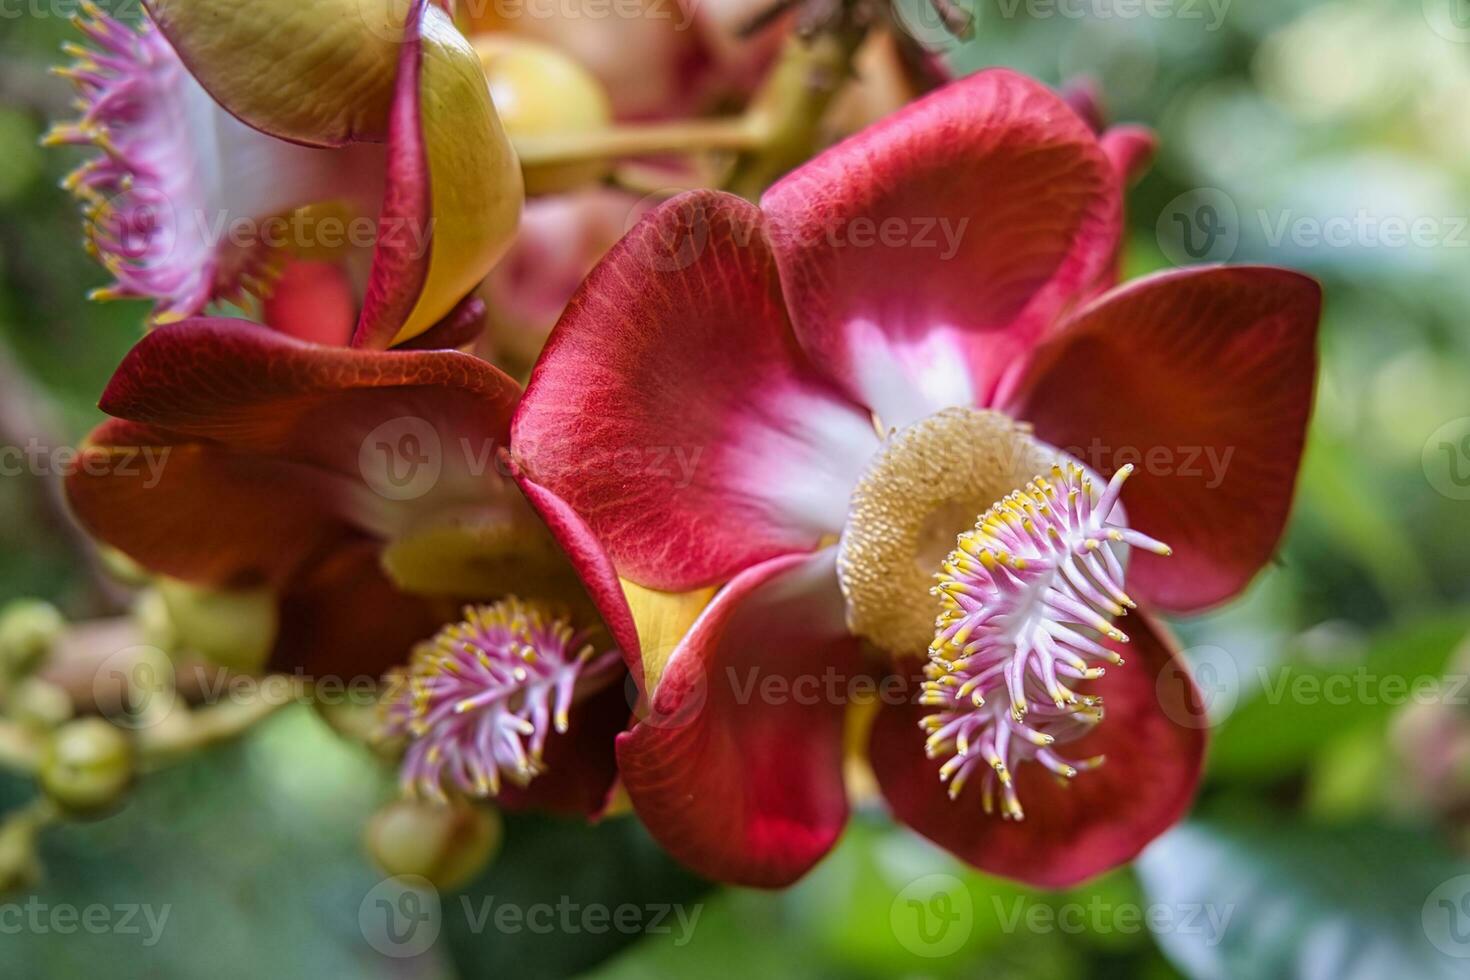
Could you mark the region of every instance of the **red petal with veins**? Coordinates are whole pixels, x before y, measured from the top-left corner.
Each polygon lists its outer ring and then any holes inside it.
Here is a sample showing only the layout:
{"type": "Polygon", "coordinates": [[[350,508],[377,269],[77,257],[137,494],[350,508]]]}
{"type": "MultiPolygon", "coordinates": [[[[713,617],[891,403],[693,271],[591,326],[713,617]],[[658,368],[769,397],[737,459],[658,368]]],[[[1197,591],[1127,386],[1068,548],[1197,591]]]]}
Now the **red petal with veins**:
{"type": "Polygon", "coordinates": [[[129,353],[102,397],[102,408],[137,425],[111,423],[98,430],[68,486],[75,510],[89,530],[150,568],[193,581],[219,585],[267,582],[280,586],[309,557],[343,533],[365,531],[384,538],[411,526],[419,515],[461,508],[519,505],[519,493],[490,465],[480,466],[483,446],[503,446],[518,390],[513,380],[476,358],[453,351],[375,352],[309,345],[245,321],[195,320],[154,330],[129,353]],[[439,462],[438,477],[397,496],[385,467],[412,462],[384,460],[376,442],[393,449],[410,436],[427,463],[439,462]],[[156,481],[138,446],[170,447],[156,481]],[[121,465],[130,446],[134,465],[121,465]]]}
{"type": "Polygon", "coordinates": [[[1090,687],[1105,700],[1105,719],[1082,740],[1058,747],[1062,755],[1075,760],[1105,753],[1107,762],[1062,784],[1037,761],[1020,764],[1014,774],[1025,818],[1017,823],[983,811],[982,774],[972,779],[955,801],[938,774],[943,760],[927,760],[919,721],[934,710],[920,705],[883,706],[874,724],[870,745],[873,770],[894,817],[980,870],[1046,888],[1064,888],[1080,883],[1133,859],[1143,847],[1183,817],[1190,806],[1202,769],[1206,738],[1206,718],[1202,702],[1167,633],[1142,614],[1122,623],[1134,642],[1113,645],[1127,660],[1090,687]]]}
{"type": "Polygon", "coordinates": [[[390,346],[410,317],[428,279],[433,215],[429,160],[422,133],[419,94],[423,54],[420,27],[423,11],[421,3],[415,3],[408,14],[389,120],[384,198],[378,221],[379,233],[362,310],[352,341],[353,346],[380,349],[390,346]]]}
{"type": "Polygon", "coordinates": [[[1272,555],[1284,527],[1292,501],[1314,390],[1320,287],[1310,278],[1284,270],[1260,267],[1214,267],[1174,271],[1135,281],[1098,298],[1036,355],[1008,409],[1015,417],[1034,423],[1038,437],[1072,453],[1105,478],[1130,461],[1139,468],[1121,496],[1132,526],[1172,546],[1172,558],[1134,551],[1129,570],[1129,590],[1167,610],[1195,611],[1237,595],[1272,555]]]}
{"type": "Polygon", "coordinates": [[[729,194],[702,192],[679,196],[646,216],[593,271],[551,335],[514,422],[514,446],[527,475],[575,509],[607,547],[622,574],[652,588],[680,591],[722,581],[748,566],[783,553],[809,550],[841,528],[851,488],[878,441],[869,418],[811,370],[792,337],[783,311],[776,270],[755,207],[729,194]]]}
{"type": "Polygon", "coordinates": [[[794,882],[831,849],[847,819],[848,807],[842,779],[844,699],[825,697],[820,681],[828,670],[848,680],[863,670],[855,640],[846,634],[832,548],[817,554],[779,557],[743,572],[717,596],[673,654],[638,725],[618,740],[618,759],[625,786],[640,818],[664,848],[698,873],[722,882],[776,888],[794,882]],[[802,678],[815,685],[803,694],[802,678]]]}
{"type": "Polygon", "coordinates": [[[1120,233],[1120,192],[1113,168],[1090,129],[1057,95],[1038,83],[1005,70],[989,70],[949,84],[813,159],[772,187],[762,201],[797,335],[817,363],[840,379],[852,396],[875,409],[887,427],[904,425],[944,407],[987,403],[1009,365],[1043,338],[1062,312],[1108,265],[1120,233]]]}

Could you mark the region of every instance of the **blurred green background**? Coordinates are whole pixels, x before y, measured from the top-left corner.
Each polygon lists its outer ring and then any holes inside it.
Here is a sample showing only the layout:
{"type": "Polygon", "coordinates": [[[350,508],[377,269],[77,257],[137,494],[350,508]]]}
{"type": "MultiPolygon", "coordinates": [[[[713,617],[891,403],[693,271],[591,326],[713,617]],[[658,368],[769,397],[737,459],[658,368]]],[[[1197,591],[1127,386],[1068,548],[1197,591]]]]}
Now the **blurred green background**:
{"type": "MultiPolygon", "coordinates": [[[[101,968],[116,977],[750,976],[1223,977],[1470,976],[1470,815],[1470,656],[1458,652],[1470,625],[1470,5],[1461,0],[1213,0],[975,0],[977,36],[951,53],[960,68],[1007,64],[1054,83],[1093,77],[1112,119],[1146,122],[1161,134],[1161,156],[1130,198],[1129,275],[1198,259],[1285,264],[1319,276],[1327,293],[1317,411],[1294,520],[1276,564],[1231,608],[1179,625],[1217,719],[1207,782],[1194,816],[1127,870],[1070,893],[1043,896],[973,873],[871,811],[855,820],[836,854],[786,894],[712,889],[681,872],[627,819],[592,828],[512,820],[501,858],[463,893],[440,896],[439,939],[419,956],[384,955],[372,936],[382,886],[357,845],[364,816],[391,793],[378,766],[303,709],[284,713],[247,739],[147,779],[123,814],[46,834],[42,884],[0,898],[0,975],[62,978],[101,968]],[[561,902],[608,907],[678,906],[655,928],[498,928],[487,907],[561,902]],[[29,907],[168,909],[156,938],[139,912],[135,931],[100,929],[15,926],[29,907]]],[[[141,307],[84,301],[105,276],[81,251],[75,208],[56,182],[75,159],[35,147],[48,121],[68,114],[69,88],[45,72],[71,34],[62,3],[0,2],[0,336],[13,369],[0,378],[0,445],[70,443],[99,418],[94,399],[140,328],[141,307]]],[[[43,595],[77,618],[106,608],[70,543],[47,479],[0,475],[0,599],[43,595]]],[[[0,775],[0,811],[30,797],[28,781],[0,775]]]]}

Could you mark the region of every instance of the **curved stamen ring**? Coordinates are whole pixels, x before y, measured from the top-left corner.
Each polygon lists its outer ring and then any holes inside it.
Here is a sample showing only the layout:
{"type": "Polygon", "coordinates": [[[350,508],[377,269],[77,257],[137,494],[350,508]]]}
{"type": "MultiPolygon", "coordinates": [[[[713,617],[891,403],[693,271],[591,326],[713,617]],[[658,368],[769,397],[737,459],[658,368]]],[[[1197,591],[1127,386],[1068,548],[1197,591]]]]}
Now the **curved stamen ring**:
{"type": "Polygon", "coordinates": [[[496,796],[505,780],[522,787],[546,770],[544,751],[549,734],[568,732],[572,703],[606,684],[620,658],[616,651],[596,652],[590,630],[575,631],[570,623],[533,604],[511,598],[489,606],[467,607],[464,622],[448,626],[413,652],[408,667],[389,674],[383,705],[383,733],[386,737],[405,736],[410,740],[401,771],[404,792],[444,802],[448,786],[474,797],[496,796]]]}
{"type": "Polygon", "coordinates": [[[1080,738],[1103,718],[1101,698],[1075,692],[1070,685],[1103,677],[1103,664],[1122,665],[1122,657],[1098,641],[1128,642],[1112,621],[1136,605],[1125,592],[1122,544],[1168,556],[1167,545],[1110,519],[1133,466],[1122,467],[1098,497],[1082,466],[1054,465],[1049,478],[1038,476],[991,507],[959,541],[941,568],[934,591],[944,607],[936,622],[920,703],[939,709],[922,720],[929,758],[945,758],[940,774],[955,799],[976,770],[985,770],[985,808],[991,813],[998,785],[1003,817],[1020,820],[1024,816],[1012,777],[1017,763],[1032,758],[1063,779],[1102,764],[1101,757],[1073,762],[1058,756],[1051,746],[1080,738]]]}

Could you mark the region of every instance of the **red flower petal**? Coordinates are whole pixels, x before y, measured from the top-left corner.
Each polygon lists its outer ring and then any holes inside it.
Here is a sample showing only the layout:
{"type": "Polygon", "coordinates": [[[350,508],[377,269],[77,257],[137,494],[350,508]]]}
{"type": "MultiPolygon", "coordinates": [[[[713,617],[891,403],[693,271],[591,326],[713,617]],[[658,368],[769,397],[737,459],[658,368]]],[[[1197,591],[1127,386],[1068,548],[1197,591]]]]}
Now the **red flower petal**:
{"type": "Polygon", "coordinates": [[[352,332],[356,316],[356,303],[351,282],[344,268],[336,263],[316,261],[294,261],[288,264],[263,305],[263,320],[272,328],[301,340],[319,344],[341,346],[346,344],[352,332]]]}
{"type": "Polygon", "coordinates": [[[320,474],[290,461],[237,455],[224,446],[132,422],[111,421],[98,428],[81,449],[78,464],[65,483],[70,505],[87,532],[157,572],[197,583],[230,587],[280,585],[293,576],[309,555],[330,552],[344,537],[346,528],[327,508],[320,474]]]}
{"type": "Polygon", "coordinates": [[[1206,739],[1203,705],[1167,634],[1145,616],[1129,619],[1131,644],[1117,646],[1127,659],[1125,666],[1112,668],[1092,689],[1105,698],[1105,719],[1081,741],[1060,747],[1069,759],[1106,754],[1106,764],[1062,784],[1038,763],[1022,763],[1014,773],[1026,819],[1016,822],[985,813],[979,775],[952,801],[938,775],[941,761],[926,759],[919,720],[933,710],[919,705],[884,706],[875,722],[870,745],[873,768],[894,817],[983,871],[1050,888],[1069,887],[1127,862],[1187,812],[1200,775],[1206,739]]]}
{"type": "Polygon", "coordinates": [[[553,493],[519,473],[516,480],[526,498],[542,519],[577,572],[578,577],[620,650],[625,663],[635,676],[641,678],[640,647],[636,625],[612,561],[586,524],[571,507],[553,493]]]}
{"type": "Polygon", "coordinates": [[[835,548],[815,554],[782,556],[742,573],[719,594],[672,655],[652,697],[652,704],[631,733],[619,737],[618,758],[626,789],[649,832],[676,858],[704,876],[725,882],[764,887],[784,886],[800,877],[834,845],[849,813],[842,777],[843,702],[801,695],[800,678],[820,679],[828,669],[848,678],[861,670],[856,641],[847,636],[835,573],[835,548]]]}
{"type": "Polygon", "coordinates": [[[654,588],[680,591],[725,580],[738,571],[781,553],[809,550],[841,527],[851,488],[878,440],[868,417],[810,371],[790,333],[781,303],[777,275],[756,208],[731,195],[705,192],[684,195],[656,209],[619,242],[586,281],[548,342],[514,424],[514,448],[528,475],[582,515],[627,577],[654,588]]]}
{"type": "Polygon", "coordinates": [[[1067,305],[1107,267],[1119,236],[1120,194],[1112,166],[1088,126],[1046,87],[1008,71],[993,69],[950,84],[822,154],[775,185],[762,201],[798,337],[817,362],[837,375],[852,395],[875,409],[886,426],[900,426],[948,405],[987,404],[1006,367],[1037,343],[1067,305]]]}
{"type": "Polygon", "coordinates": [[[280,632],[271,662],[271,670],[302,670],[314,679],[334,678],[346,685],[369,678],[375,682],[392,667],[405,663],[415,645],[433,635],[455,611],[452,603],[411,596],[395,589],[380,569],[377,542],[361,539],[339,546],[319,560],[311,561],[282,593],[280,632]]]}
{"type": "Polygon", "coordinates": [[[524,504],[494,466],[494,448],[503,446],[518,388],[512,380],[476,358],[453,351],[373,352],[307,345],[245,321],[195,320],[154,330],[126,357],[102,399],[103,409],[140,425],[109,424],[98,431],[68,489],[79,516],[94,534],[157,571],[209,584],[283,583],[304,559],[351,530],[387,536],[410,525],[415,514],[524,504]],[[136,452],[133,466],[122,466],[118,453],[137,446],[171,447],[157,481],[136,452]]]}
{"type": "Polygon", "coordinates": [[[1191,611],[1225,600],[1240,591],[1271,555],[1283,530],[1293,495],[1311,405],[1316,369],[1316,329],[1320,311],[1320,288],[1312,279],[1284,270],[1250,267],[1178,270],[1137,281],[1097,299],[1035,357],[1012,403],[1011,414],[1035,424],[1037,436],[1070,452],[1105,477],[1130,460],[1139,468],[1122,495],[1131,525],[1173,546],[1170,559],[1134,552],[1129,572],[1130,590],[1169,610],[1191,611]]]}

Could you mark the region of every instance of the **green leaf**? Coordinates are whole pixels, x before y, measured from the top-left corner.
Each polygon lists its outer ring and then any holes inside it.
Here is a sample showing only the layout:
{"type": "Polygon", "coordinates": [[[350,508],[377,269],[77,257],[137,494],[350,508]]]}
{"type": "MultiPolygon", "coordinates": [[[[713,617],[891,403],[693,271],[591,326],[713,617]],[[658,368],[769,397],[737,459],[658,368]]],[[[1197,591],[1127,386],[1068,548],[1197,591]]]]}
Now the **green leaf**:
{"type": "Polygon", "coordinates": [[[1448,657],[1470,630],[1470,617],[1458,612],[1383,632],[1351,664],[1325,665],[1305,662],[1300,656],[1278,666],[1252,669],[1252,676],[1216,678],[1226,687],[1257,688],[1250,700],[1243,701],[1225,718],[1215,738],[1210,758],[1210,772],[1214,777],[1277,779],[1308,763],[1330,739],[1365,725],[1385,725],[1393,712],[1424,692],[1443,673],[1448,657]]]}
{"type": "Polygon", "coordinates": [[[1187,975],[1200,980],[1239,977],[1415,978],[1421,980],[1467,976],[1470,966],[1470,904],[1470,860],[1449,853],[1428,834],[1384,827],[1322,828],[1274,823],[1269,826],[1201,819],[1179,827],[1152,845],[1135,866],[1151,905],[1170,912],[1159,919],[1177,927],[1155,931],[1165,954],[1187,975]]]}
{"type": "Polygon", "coordinates": [[[632,817],[615,818],[594,826],[539,817],[507,817],[505,844],[488,870],[458,894],[440,896],[444,934],[456,966],[463,977],[561,978],[584,972],[643,937],[672,945],[699,928],[708,884],[672,862],[632,817]]]}

